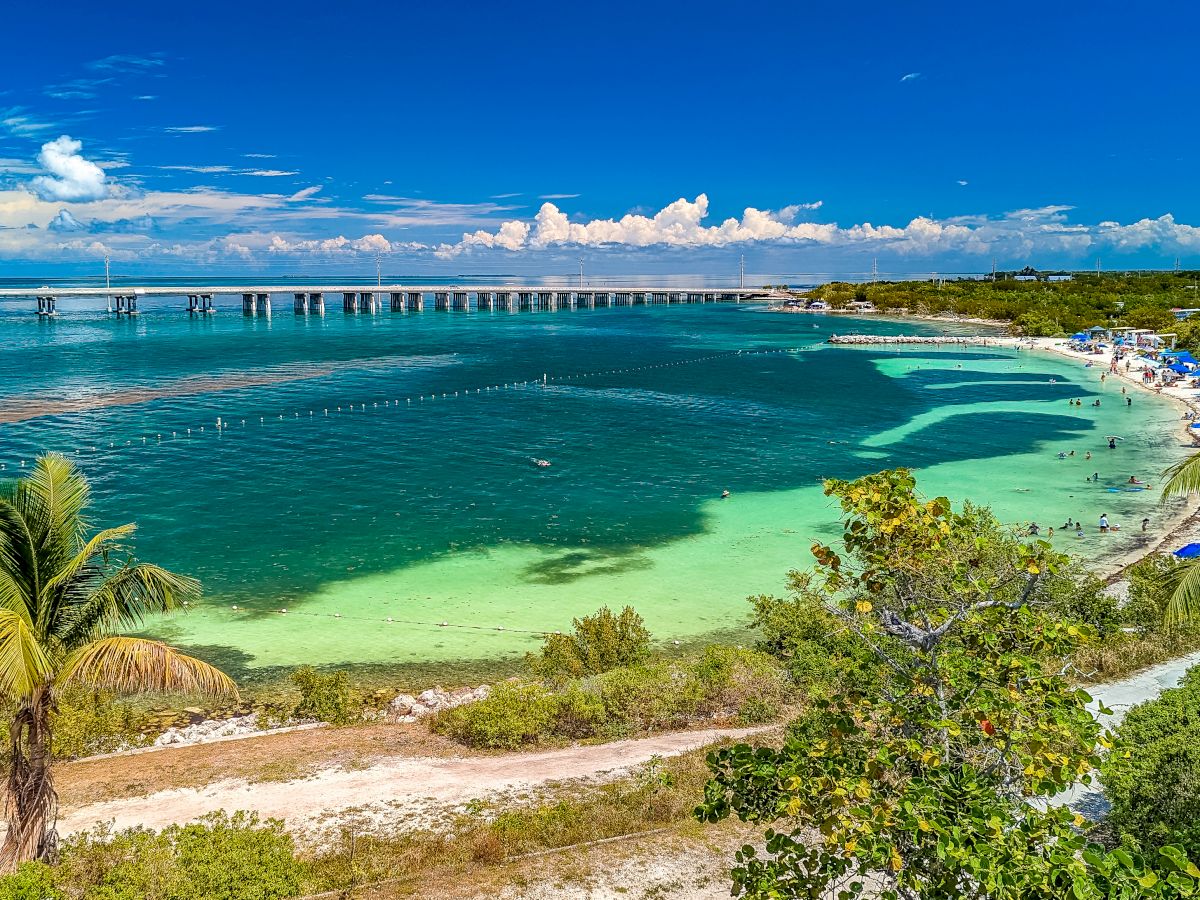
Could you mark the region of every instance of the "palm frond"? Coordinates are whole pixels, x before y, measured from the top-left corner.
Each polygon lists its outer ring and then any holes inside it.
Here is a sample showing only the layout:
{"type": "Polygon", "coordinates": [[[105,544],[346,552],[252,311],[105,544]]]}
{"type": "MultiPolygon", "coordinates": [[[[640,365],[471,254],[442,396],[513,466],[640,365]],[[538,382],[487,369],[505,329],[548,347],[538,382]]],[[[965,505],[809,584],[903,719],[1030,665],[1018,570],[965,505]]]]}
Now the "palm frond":
{"type": "Polygon", "coordinates": [[[129,637],[109,637],[94,641],[74,652],[67,660],[58,679],[59,685],[76,684],[112,691],[122,694],[165,693],[199,694],[217,699],[236,699],[238,692],[235,684],[227,675],[210,665],[180,652],[161,642],[129,637]]]}
{"type": "Polygon", "coordinates": [[[68,537],[79,537],[87,527],[82,514],[90,499],[90,488],[86,478],[73,462],[61,454],[47,453],[38,458],[29,474],[19,482],[22,490],[27,496],[26,502],[34,501],[42,507],[47,518],[50,532],[68,537]]]}
{"type": "Polygon", "coordinates": [[[16,610],[0,608],[0,696],[10,700],[29,697],[38,686],[46,684],[54,675],[53,662],[46,648],[42,645],[26,617],[16,610]]]}
{"type": "Polygon", "coordinates": [[[78,605],[65,619],[57,633],[67,647],[72,647],[118,628],[129,628],[139,626],[148,614],[170,612],[198,599],[201,593],[199,581],[148,563],[139,563],[121,569],[98,586],[85,601],[78,605]]]}
{"type": "Polygon", "coordinates": [[[1162,574],[1161,586],[1171,593],[1164,610],[1164,624],[1169,631],[1186,623],[1200,621],[1200,561],[1190,560],[1172,567],[1162,574]]]}
{"type": "Polygon", "coordinates": [[[1162,492],[1162,500],[1178,497],[1182,497],[1194,492],[1200,492],[1200,452],[1183,460],[1167,469],[1164,473],[1166,480],[1162,492]]]}

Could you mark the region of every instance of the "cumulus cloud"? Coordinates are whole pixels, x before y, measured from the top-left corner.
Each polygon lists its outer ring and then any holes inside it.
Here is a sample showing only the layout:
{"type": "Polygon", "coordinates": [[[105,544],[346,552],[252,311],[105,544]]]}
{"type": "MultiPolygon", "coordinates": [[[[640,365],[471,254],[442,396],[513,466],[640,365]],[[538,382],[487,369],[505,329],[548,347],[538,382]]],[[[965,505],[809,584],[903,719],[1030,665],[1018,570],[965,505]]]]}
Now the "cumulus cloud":
{"type": "Polygon", "coordinates": [[[745,210],[741,219],[730,218],[717,225],[703,225],[710,204],[707,195],[701,194],[691,201],[680,198],[653,215],[628,214],[620,219],[595,219],[585,223],[573,222],[554,203],[544,203],[531,224],[517,220],[505,222],[495,231],[480,230],[465,234],[459,244],[441,248],[440,255],[451,256],[473,248],[500,248],[508,250],[541,249],[558,245],[646,247],[660,245],[678,247],[708,247],[762,240],[811,240],[826,243],[834,226],[807,223],[790,224],[801,209],[817,209],[821,203],[797,204],[775,211],[765,211],[750,207],[745,210]]]}
{"type": "Polygon", "coordinates": [[[901,225],[862,223],[847,226],[794,220],[799,211],[819,209],[820,202],[790,205],[774,211],[747,207],[741,216],[706,225],[709,201],[703,193],[692,200],[680,198],[653,215],[630,214],[620,218],[574,222],[552,203],[544,203],[531,222],[516,220],[501,223],[497,229],[467,232],[457,244],[441,244],[435,252],[442,259],[480,250],[531,251],[571,247],[630,249],[653,247],[699,249],[754,243],[833,250],[861,248],[913,257],[1006,255],[1023,259],[1035,255],[1059,258],[1078,258],[1101,249],[1132,252],[1156,249],[1172,253],[1200,251],[1200,227],[1177,223],[1170,214],[1129,224],[1106,222],[1090,225],[1069,222],[1071,207],[1060,205],[1015,210],[997,216],[977,215],[937,219],[921,216],[901,225]]]}
{"type": "Polygon", "coordinates": [[[412,242],[392,242],[380,234],[369,234],[354,240],[341,236],[318,240],[290,240],[278,235],[272,235],[265,249],[271,253],[334,255],[385,254],[408,250],[420,250],[427,249],[426,245],[412,242]]]}
{"type": "Polygon", "coordinates": [[[50,231],[59,232],[71,232],[84,231],[87,227],[66,209],[60,209],[56,215],[46,226],[50,231]]]}
{"type": "Polygon", "coordinates": [[[37,158],[39,163],[48,174],[35,177],[30,183],[33,190],[40,198],[49,201],[86,202],[104,199],[112,194],[112,188],[107,182],[106,173],[99,165],[81,156],[82,143],[65,134],[43,145],[37,158]]]}

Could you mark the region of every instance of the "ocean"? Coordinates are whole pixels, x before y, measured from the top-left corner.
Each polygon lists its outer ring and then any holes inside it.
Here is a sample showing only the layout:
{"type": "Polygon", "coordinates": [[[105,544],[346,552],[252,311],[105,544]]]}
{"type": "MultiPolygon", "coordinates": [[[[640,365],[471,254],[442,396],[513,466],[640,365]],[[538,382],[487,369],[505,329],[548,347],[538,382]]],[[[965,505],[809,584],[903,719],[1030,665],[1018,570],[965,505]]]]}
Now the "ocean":
{"type": "Polygon", "coordinates": [[[380,667],[511,660],[538,646],[540,636],[602,606],[633,605],[667,647],[745,626],[748,595],[783,591],[788,570],[809,566],[811,543],[837,539],[837,512],[820,483],[900,465],[915,468],[922,492],[989,504],[1005,522],[1060,527],[1069,517],[1087,522],[1085,537],[1056,532],[1055,545],[1094,561],[1129,548],[1143,516],[1162,522],[1157,492],[1126,489],[1131,474],[1152,482],[1183,453],[1176,407],[1138,390],[1127,407],[1118,383],[1052,354],[996,348],[835,347],[824,343],[832,332],[940,333],[942,324],[766,312],[761,306],[716,304],[525,312],[347,315],[331,304],[325,317],[294,316],[288,302],[268,320],[226,308],[207,318],[160,306],[130,320],[62,304],[52,322],[10,303],[0,313],[0,476],[17,476],[40,451],[55,450],[75,458],[94,485],[96,525],[137,522],[136,555],[201,579],[205,601],[189,613],[145,623],[145,631],[244,674],[304,664],[380,667]],[[1102,512],[1126,528],[1102,537],[1094,525],[1102,512]]]}

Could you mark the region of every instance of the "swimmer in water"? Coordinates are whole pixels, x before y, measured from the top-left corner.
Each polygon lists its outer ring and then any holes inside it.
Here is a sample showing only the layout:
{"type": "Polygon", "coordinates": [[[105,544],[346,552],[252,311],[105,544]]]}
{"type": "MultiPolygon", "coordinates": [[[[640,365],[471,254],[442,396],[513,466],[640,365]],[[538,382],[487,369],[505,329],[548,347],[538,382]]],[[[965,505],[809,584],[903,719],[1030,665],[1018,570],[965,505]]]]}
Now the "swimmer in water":
{"type": "Polygon", "coordinates": [[[1108,449],[1116,449],[1116,438],[1109,438],[1108,443],[1108,449]]]}
{"type": "Polygon", "coordinates": [[[725,499],[729,497],[731,493],[727,490],[723,490],[721,494],[721,499],[725,499]]]}
{"type": "Polygon", "coordinates": [[[1092,456],[1091,452],[1087,451],[1085,455],[1085,460],[1091,460],[1092,456]]]}

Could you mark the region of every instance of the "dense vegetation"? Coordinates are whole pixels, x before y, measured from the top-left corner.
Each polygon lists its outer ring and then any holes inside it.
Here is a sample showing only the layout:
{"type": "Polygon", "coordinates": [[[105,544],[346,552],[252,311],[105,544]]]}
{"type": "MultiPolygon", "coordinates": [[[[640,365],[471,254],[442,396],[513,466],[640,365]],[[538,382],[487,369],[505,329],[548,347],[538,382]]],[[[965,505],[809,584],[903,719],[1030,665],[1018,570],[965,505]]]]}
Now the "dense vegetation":
{"type": "Polygon", "coordinates": [[[856,644],[847,655],[861,665],[865,653],[872,679],[802,711],[781,748],[740,745],[710,755],[713,776],[697,814],[706,821],[735,816],[768,825],[764,848],[743,847],[733,873],[735,894],[751,898],[859,897],[868,895],[890,900],[1024,900],[1028,898],[1178,898],[1192,895],[1200,884],[1200,871],[1177,845],[1161,841],[1144,855],[1135,840],[1116,850],[1088,843],[1068,809],[1031,804],[1030,799],[1057,793],[1098,766],[1108,741],[1085,706],[1090,698],[1067,680],[1073,654],[1099,630],[1083,620],[1073,594],[1091,589],[1046,542],[1024,543],[1003,530],[986,509],[953,510],[945,498],[922,499],[909,472],[897,469],[849,482],[827,481],[826,492],[839,500],[845,518],[841,550],[814,544],[815,572],[793,577],[796,601],[833,618],[856,644]]]}
{"type": "Polygon", "coordinates": [[[869,301],[880,311],[953,316],[1009,321],[1019,332],[1032,336],[1066,335],[1096,325],[1119,325],[1179,332],[1179,346],[1194,348],[1200,343],[1200,323],[1178,322],[1171,309],[1200,307],[1197,272],[1163,272],[1140,274],[1078,274],[1070,281],[973,280],[857,283],[835,282],[816,287],[811,296],[825,300],[834,308],[845,308],[852,300],[869,301]]]}
{"type": "Polygon", "coordinates": [[[1178,688],[1166,690],[1157,698],[1131,709],[1116,732],[1116,746],[1101,768],[1101,779],[1112,808],[1107,820],[1122,840],[1154,849],[1172,843],[1182,845],[1194,859],[1200,858],[1200,667],[1191,669],[1178,688]]]}

